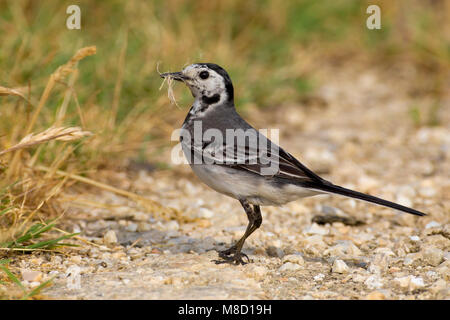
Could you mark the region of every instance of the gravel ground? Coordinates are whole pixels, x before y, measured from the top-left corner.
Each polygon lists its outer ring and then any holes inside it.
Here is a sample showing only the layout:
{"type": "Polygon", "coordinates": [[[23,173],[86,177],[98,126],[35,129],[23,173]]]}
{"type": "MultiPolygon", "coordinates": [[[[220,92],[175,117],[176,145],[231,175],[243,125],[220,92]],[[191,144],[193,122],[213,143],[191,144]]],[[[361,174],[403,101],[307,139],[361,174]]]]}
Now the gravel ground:
{"type": "Polygon", "coordinates": [[[43,291],[45,297],[65,299],[450,299],[450,178],[450,158],[449,99],[443,102],[439,125],[431,127],[416,127],[409,116],[411,104],[428,105],[433,102],[426,97],[412,98],[399,84],[402,74],[395,81],[374,72],[356,74],[336,74],[318,91],[318,95],[300,105],[284,107],[282,112],[249,108],[245,114],[258,127],[280,128],[282,146],[314,170],[335,183],[386,198],[428,213],[427,217],[417,217],[343,197],[324,195],[296,201],[281,207],[262,207],[263,225],[245,242],[244,251],[254,262],[243,266],[215,265],[216,250],[224,249],[242,236],[247,223],[246,216],[238,201],[222,196],[205,186],[183,165],[170,172],[129,171],[109,174],[111,183],[159,201],[164,205],[178,209],[184,218],[167,221],[159,219],[131,200],[106,192],[93,191],[76,195],[76,199],[68,203],[66,226],[68,230],[81,231],[84,238],[92,242],[79,248],[65,249],[64,254],[38,253],[15,260],[11,266],[21,269],[24,285],[33,286],[55,275],[53,285],[43,291]]]}

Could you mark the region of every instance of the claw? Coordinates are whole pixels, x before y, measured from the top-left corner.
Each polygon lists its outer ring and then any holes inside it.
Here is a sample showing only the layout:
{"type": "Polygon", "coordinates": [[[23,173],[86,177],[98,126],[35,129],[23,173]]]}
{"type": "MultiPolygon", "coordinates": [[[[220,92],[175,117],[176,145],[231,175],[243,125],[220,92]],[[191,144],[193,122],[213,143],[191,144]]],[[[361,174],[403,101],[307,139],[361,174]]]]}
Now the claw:
{"type": "Polygon", "coordinates": [[[212,260],[217,264],[222,264],[226,263],[238,265],[244,265],[248,263],[253,262],[252,261],[246,254],[241,252],[237,253],[235,247],[232,247],[228,249],[223,251],[219,251],[219,257],[223,259],[224,260],[212,260]],[[243,259],[244,257],[247,261],[246,263],[243,259]],[[234,254],[231,256],[229,255],[234,254]]]}

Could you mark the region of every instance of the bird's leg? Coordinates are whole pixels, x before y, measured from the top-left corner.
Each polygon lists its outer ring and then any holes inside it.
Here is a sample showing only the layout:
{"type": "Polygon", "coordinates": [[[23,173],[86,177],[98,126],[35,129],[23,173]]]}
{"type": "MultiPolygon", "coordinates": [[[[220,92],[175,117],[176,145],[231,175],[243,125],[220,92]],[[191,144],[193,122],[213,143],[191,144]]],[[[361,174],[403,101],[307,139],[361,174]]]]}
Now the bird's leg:
{"type": "Polygon", "coordinates": [[[226,263],[245,264],[242,258],[245,257],[249,263],[250,261],[247,255],[241,252],[243,246],[245,241],[255,230],[259,228],[262,222],[262,218],[260,208],[258,205],[254,205],[252,209],[251,205],[245,200],[240,200],[241,204],[246,212],[249,222],[247,226],[246,230],[244,234],[238,242],[230,248],[226,250],[219,252],[219,256],[224,260],[219,261],[215,261],[217,264],[222,263],[226,263]],[[231,256],[229,255],[234,254],[231,256]]]}

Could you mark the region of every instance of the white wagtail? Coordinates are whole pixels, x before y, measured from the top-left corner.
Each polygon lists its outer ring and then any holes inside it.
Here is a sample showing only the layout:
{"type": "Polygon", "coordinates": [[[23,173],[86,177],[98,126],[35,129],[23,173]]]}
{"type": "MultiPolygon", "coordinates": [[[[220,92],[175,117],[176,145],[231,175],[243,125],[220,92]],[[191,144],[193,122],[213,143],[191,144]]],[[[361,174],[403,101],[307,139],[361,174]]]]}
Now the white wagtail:
{"type": "Polygon", "coordinates": [[[338,186],[320,177],[306,167],[290,154],[285,151],[247,123],[235,110],[233,85],[227,72],[218,65],[210,63],[196,63],[186,67],[180,72],[164,73],[160,76],[184,82],[189,88],[195,100],[183,124],[180,136],[182,149],[193,171],[203,182],[216,191],[239,200],[247,215],[249,222],[242,238],[230,248],[219,252],[219,256],[223,259],[215,262],[220,263],[226,262],[238,264],[244,264],[243,258],[250,259],[241,251],[247,237],[260,227],[262,220],[260,206],[269,205],[279,206],[297,199],[324,193],[335,194],[362,200],[420,216],[426,215],[416,210],[386,200],[338,186]]]}

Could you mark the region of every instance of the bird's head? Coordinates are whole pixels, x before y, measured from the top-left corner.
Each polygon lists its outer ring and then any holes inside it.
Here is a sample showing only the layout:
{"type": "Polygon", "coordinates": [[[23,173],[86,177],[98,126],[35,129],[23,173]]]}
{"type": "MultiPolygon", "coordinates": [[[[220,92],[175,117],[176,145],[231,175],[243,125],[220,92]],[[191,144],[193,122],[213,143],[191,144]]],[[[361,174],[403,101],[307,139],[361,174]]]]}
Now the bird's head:
{"type": "Polygon", "coordinates": [[[189,88],[194,98],[203,104],[210,105],[229,102],[233,103],[234,95],[234,89],[230,78],[227,72],[221,67],[212,63],[196,63],[185,67],[181,72],[165,73],[159,75],[164,78],[170,77],[175,80],[184,82],[189,88]]]}

